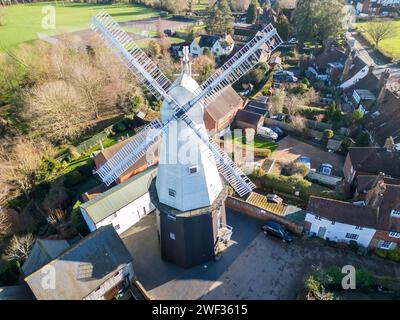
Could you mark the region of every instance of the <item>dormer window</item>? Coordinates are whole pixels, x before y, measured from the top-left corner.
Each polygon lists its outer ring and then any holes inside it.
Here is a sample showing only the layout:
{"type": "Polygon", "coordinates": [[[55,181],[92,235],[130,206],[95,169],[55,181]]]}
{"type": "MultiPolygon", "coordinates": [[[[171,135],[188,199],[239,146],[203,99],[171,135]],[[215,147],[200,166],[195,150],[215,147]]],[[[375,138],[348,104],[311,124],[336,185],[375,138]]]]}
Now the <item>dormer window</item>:
{"type": "Polygon", "coordinates": [[[392,218],[393,217],[400,218],[400,210],[392,210],[391,213],[392,218]]]}
{"type": "Polygon", "coordinates": [[[168,189],[169,195],[169,196],[174,197],[176,196],[176,191],[172,189],[168,189]]]}

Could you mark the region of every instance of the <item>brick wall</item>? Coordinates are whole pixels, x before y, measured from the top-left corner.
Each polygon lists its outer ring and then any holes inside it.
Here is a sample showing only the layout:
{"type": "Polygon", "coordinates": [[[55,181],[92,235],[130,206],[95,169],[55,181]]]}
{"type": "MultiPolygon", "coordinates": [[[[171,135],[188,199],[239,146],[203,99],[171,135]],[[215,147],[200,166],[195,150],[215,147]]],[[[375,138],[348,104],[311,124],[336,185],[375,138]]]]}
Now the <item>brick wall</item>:
{"type": "Polygon", "coordinates": [[[228,197],[225,203],[226,207],[247,215],[264,221],[273,220],[283,225],[290,231],[296,234],[301,235],[303,231],[303,226],[288,220],[281,216],[278,216],[272,213],[253,205],[246,202],[240,199],[232,197],[228,197]]]}
{"type": "Polygon", "coordinates": [[[389,231],[377,230],[372,240],[371,239],[370,247],[375,248],[377,248],[380,241],[389,241],[397,244],[397,248],[400,244],[400,238],[389,237],[389,231]]]}

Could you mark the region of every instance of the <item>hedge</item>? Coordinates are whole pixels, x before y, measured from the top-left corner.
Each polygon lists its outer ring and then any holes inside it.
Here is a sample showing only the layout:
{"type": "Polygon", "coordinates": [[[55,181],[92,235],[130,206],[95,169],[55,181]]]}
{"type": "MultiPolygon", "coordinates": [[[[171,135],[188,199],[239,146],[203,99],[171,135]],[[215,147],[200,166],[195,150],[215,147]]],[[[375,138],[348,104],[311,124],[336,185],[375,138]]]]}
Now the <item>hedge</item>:
{"type": "Polygon", "coordinates": [[[260,178],[262,187],[272,189],[281,192],[291,194],[295,191],[299,191],[301,199],[307,201],[310,196],[316,196],[333,199],[340,200],[347,200],[347,196],[344,194],[316,184],[304,179],[300,175],[286,176],[280,176],[272,174],[266,174],[260,178]]]}
{"type": "Polygon", "coordinates": [[[389,250],[387,253],[387,258],[395,262],[400,262],[400,250],[398,249],[394,249],[396,250],[389,250]]]}

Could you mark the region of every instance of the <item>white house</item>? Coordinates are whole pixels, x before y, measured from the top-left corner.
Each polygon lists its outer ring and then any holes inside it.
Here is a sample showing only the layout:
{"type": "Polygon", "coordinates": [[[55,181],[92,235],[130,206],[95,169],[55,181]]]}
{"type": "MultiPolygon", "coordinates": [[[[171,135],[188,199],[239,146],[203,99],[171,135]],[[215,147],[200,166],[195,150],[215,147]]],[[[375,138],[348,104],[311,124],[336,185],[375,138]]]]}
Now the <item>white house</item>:
{"type": "Polygon", "coordinates": [[[375,229],[368,228],[346,224],[330,220],[314,214],[308,213],[306,215],[305,221],[310,223],[311,225],[310,231],[314,233],[319,237],[324,239],[333,241],[338,242],[338,241],[349,242],[353,240],[365,247],[368,247],[376,231],[375,229]]]}
{"type": "Polygon", "coordinates": [[[311,196],[309,201],[305,218],[306,225],[306,229],[323,239],[338,242],[345,242],[349,243],[353,240],[362,246],[372,248],[378,248],[388,250],[395,249],[400,243],[400,179],[393,184],[386,183],[380,176],[370,176],[368,186],[357,199],[354,203],[311,196]]]}
{"type": "Polygon", "coordinates": [[[234,45],[234,41],[232,37],[228,35],[224,37],[218,36],[205,35],[201,35],[201,36],[194,39],[190,45],[190,54],[195,57],[203,54],[204,48],[209,48],[214,55],[218,57],[224,55],[228,55],[232,52],[234,45]]]}
{"type": "Polygon", "coordinates": [[[152,180],[156,175],[157,170],[154,166],[145,171],[138,174],[110,189],[91,200],[81,205],[80,209],[84,219],[87,224],[90,231],[92,232],[101,227],[109,224],[113,225],[119,235],[135,224],[144,216],[156,209],[151,202],[148,190],[152,180]]]}

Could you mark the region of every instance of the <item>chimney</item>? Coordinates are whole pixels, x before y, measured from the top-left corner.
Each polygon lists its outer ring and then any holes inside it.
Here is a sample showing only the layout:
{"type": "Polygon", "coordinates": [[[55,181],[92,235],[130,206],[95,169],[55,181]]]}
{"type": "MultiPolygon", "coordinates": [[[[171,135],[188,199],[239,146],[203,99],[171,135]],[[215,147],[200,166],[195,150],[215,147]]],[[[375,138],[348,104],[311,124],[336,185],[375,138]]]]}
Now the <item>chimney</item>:
{"type": "Polygon", "coordinates": [[[396,149],[395,146],[394,140],[392,136],[391,136],[387,138],[385,142],[384,147],[389,152],[391,152],[396,149]]]}
{"type": "Polygon", "coordinates": [[[369,65],[368,71],[368,75],[372,74],[372,73],[374,69],[374,65],[369,65]]]}
{"type": "Polygon", "coordinates": [[[384,193],[386,190],[386,185],[383,179],[385,175],[383,174],[385,173],[379,173],[372,188],[368,191],[366,198],[366,204],[371,207],[375,209],[379,208],[383,199],[384,193]]]}
{"type": "Polygon", "coordinates": [[[342,81],[346,78],[349,73],[350,70],[353,63],[353,60],[355,51],[350,51],[346,60],[345,63],[342,75],[341,80],[342,81]]]}
{"type": "Polygon", "coordinates": [[[379,92],[379,94],[377,100],[377,106],[379,107],[383,101],[384,98],[386,93],[386,86],[390,76],[390,70],[388,69],[386,69],[381,75],[378,86],[379,92]]]}

